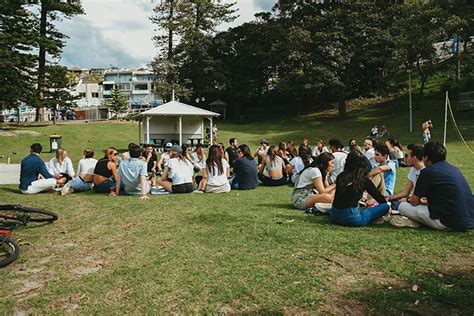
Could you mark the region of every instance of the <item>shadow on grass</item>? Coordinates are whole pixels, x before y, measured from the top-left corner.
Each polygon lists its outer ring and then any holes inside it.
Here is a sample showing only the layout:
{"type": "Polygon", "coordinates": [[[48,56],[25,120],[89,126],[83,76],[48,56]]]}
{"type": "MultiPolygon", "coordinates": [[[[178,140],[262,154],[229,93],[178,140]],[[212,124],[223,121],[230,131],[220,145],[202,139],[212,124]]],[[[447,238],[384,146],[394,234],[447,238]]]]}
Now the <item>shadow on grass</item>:
{"type": "Polygon", "coordinates": [[[352,298],[355,298],[361,302],[368,303],[369,309],[378,314],[387,313],[426,315],[430,314],[441,315],[446,315],[450,314],[459,315],[472,315],[474,311],[474,271],[472,269],[467,271],[459,271],[444,273],[433,272],[420,275],[413,281],[410,286],[394,286],[390,287],[377,285],[371,286],[358,291],[352,291],[347,294],[352,298]]]}
{"type": "Polygon", "coordinates": [[[298,210],[294,209],[291,203],[265,203],[263,204],[257,204],[256,206],[260,207],[273,208],[284,209],[292,211],[298,212],[298,210]]]}
{"type": "Polygon", "coordinates": [[[0,186],[0,191],[2,191],[12,193],[20,194],[22,192],[18,189],[12,188],[13,187],[0,186]]]}

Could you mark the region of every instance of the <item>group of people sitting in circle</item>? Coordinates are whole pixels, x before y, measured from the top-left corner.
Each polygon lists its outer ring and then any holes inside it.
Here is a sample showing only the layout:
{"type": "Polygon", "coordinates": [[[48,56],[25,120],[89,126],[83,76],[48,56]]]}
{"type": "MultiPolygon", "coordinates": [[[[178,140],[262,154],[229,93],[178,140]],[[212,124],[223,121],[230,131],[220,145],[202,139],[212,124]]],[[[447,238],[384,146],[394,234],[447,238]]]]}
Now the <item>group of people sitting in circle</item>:
{"type": "Polygon", "coordinates": [[[31,153],[21,161],[20,190],[27,195],[60,188],[61,195],[92,190],[98,193],[139,195],[141,199],[149,199],[148,194],[154,190],[170,193],[224,193],[233,190],[253,190],[260,184],[266,186],[278,186],[289,185],[293,187],[291,202],[294,208],[313,214],[327,213],[332,223],[347,226],[364,226],[381,219],[390,213],[390,223],[396,226],[417,227],[421,224],[435,229],[463,231],[474,228],[474,198],[470,187],[460,170],[446,162],[447,149],[440,143],[431,141],[424,145],[412,144],[406,146],[406,156],[399,142],[390,138],[384,144],[371,139],[365,140],[362,148],[351,138],[346,149],[338,138],[331,139],[326,146],[323,140],[318,140],[312,149],[307,138],[296,148],[294,142],[281,142],[276,146],[271,146],[265,138],[260,142],[260,146],[253,154],[247,145],[238,143],[236,138],[231,138],[227,149],[222,144],[210,146],[207,153],[202,145],[197,145],[192,153],[187,145],[166,144],[165,150],[159,157],[152,146],[145,146],[144,151],[139,145],[131,143],[121,157],[114,147],[107,148],[103,159],[95,160],[93,149],[85,149],[83,158],[79,162],[76,176],[71,160],[64,149],[59,149],[47,167],[39,155],[43,149],[37,142],[31,146],[31,153]],[[403,191],[395,193],[396,170],[402,166],[409,166],[408,181],[403,191]]]}

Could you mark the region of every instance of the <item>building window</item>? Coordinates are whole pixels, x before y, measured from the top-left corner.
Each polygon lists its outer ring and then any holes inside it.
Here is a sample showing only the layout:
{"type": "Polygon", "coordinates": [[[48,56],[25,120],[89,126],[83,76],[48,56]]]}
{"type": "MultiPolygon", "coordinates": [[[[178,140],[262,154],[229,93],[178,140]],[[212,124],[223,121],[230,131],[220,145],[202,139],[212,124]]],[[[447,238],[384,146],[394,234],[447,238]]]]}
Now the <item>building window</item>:
{"type": "Polygon", "coordinates": [[[99,93],[95,92],[92,92],[92,98],[99,98],[99,93]]]}
{"type": "Polygon", "coordinates": [[[135,85],[134,89],[137,90],[148,90],[148,85],[146,84],[135,84],[135,85]]]}
{"type": "Polygon", "coordinates": [[[120,90],[130,90],[130,84],[126,83],[119,83],[121,84],[117,84],[117,88],[120,90]]]}
{"type": "Polygon", "coordinates": [[[104,84],[104,90],[107,91],[111,91],[113,88],[113,84],[104,84]]]}
{"type": "Polygon", "coordinates": [[[83,92],[79,93],[79,95],[81,98],[85,98],[86,97],[86,93],[81,93],[83,92]]]}

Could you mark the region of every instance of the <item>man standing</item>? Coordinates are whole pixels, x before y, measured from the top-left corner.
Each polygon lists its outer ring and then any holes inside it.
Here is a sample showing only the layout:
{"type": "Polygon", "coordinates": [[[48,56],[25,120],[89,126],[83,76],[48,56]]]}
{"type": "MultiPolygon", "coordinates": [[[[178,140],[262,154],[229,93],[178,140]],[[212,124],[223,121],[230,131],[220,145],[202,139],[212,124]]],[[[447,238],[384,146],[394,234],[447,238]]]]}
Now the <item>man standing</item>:
{"type": "Polygon", "coordinates": [[[140,200],[145,200],[149,198],[147,194],[150,190],[150,186],[147,181],[147,163],[139,159],[141,152],[141,147],[135,144],[133,144],[129,147],[130,159],[122,161],[119,167],[118,171],[119,179],[117,187],[120,187],[120,181],[123,181],[125,193],[132,195],[140,195],[140,200]]]}
{"type": "Polygon", "coordinates": [[[34,194],[51,190],[58,184],[64,183],[64,178],[58,177],[58,179],[54,178],[54,176],[50,174],[44,162],[39,155],[43,149],[40,143],[35,143],[31,145],[31,153],[21,161],[20,182],[19,188],[23,194],[34,194]],[[42,179],[37,178],[41,174],[42,179]]]}
{"type": "Polygon", "coordinates": [[[431,119],[428,119],[428,120],[422,123],[423,137],[423,141],[425,144],[429,142],[431,139],[430,128],[433,128],[433,125],[431,119]]]}
{"type": "Polygon", "coordinates": [[[375,167],[377,164],[375,160],[375,153],[372,140],[368,139],[367,138],[364,142],[364,154],[365,156],[369,161],[372,167],[375,167]]]}
{"type": "Polygon", "coordinates": [[[401,203],[399,207],[399,212],[403,215],[429,227],[439,230],[447,230],[464,231],[474,228],[474,198],[470,187],[466,180],[459,169],[446,162],[447,151],[443,145],[437,142],[429,142],[424,145],[424,155],[423,160],[426,168],[422,170],[416,184],[415,190],[409,201],[401,203]],[[427,205],[423,204],[422,197],[426,197],[427,205]]]}
{"type": "Polygon", "coordinates": [[[238,143],[236,138],[230,138],[229,142],[230,146],[226,149],[226,151],[228,154],[229,158],[229,162],[230,166],[232,166],[235,159],[236,160],[238,157],[238,152],[237,154],[238,147],[238,143]]]}
{"type": "MultiPolygon", "coordinates": [[[[383,178],[385,186],[386,195],[393,195],[394,191],[395,184],[396,178],[396,165],[395,161],[390,160],[388,156],[390,152],[387,146],[383,144],[380,144],[375,147],[375,159],[377,166],[369,173],[369,177],[375,177],[383,172],[383,178]]],[[[384,195],[382,191],[382,195],[384,195]]]]}

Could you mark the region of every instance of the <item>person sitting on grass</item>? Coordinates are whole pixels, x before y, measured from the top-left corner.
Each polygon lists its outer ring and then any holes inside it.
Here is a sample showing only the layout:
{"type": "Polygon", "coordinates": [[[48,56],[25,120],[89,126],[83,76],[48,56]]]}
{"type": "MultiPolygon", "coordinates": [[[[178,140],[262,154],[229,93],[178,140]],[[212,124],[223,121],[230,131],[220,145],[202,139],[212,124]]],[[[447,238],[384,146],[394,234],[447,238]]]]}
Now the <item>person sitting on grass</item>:
{"type": "Polygon", "coordinates": [[[409,201],[400,203],[399,208],[400,214],[431,228],[439,230],[444,230],[465,231],[474,228],[474,199],[470,186],[459,169],[446,162],[446,158],[447,152],[445,147],[438,142],[431,142],[424,144],[424,155],[423,160],[426,167],[421,171],[417,181],[413,195],[409,199],[409,201]],[[426,203],[421,199],[426,196],[426,203]]]}
{"type": "Polygon", "coordinates": [[[396,140],[392,138],[391,138],[386,141],[385,140],[385,144],[389,149],[390,155],[389,153],[389,158],[397,163],[398,167],[406,167],[404,159],[403,148],[401,144],[396,140]]]}
{"type": "Polygon", "coordinates": [[[229,145],[230,145],[226,150],[227,154],[229,158],[229,162],[230,166],[233,166],[233,162],[238,158],[237,149],[238,151],[238,142],[236,138],[230,138],[229,141],[229,145]]]}
{"type": "Polygon", "coordinates": [[[283,159],[279,156],[275,147],[270,145],[266,156],[263,160],[258,172],[258,177],[264,186],[278,186],[285,185],[287,182],[286,167],[283,159]]]}
{"type": "Polygon", "coordinates": [[[165,146],[165,150],[161,155],[159,160],[157,163],[157,167],[158,173],[161,173],[163,171],[166,164],[169,161],[170,157],[170,150],[173,145],[171,145],[173,144],[168,142],[165,146]]]}
{"type": "Polygon", "coordinates": [[[74,168],[72,162],[67,153],[65,149],[60,148],[56,152],[55,156],[49,162],[49,171],[53,176],[58,177],[65,177],[67,181],[71,180],[75,174],[74,168]]]}
{"type": "Polygon", "coordinates": [[[78,166],[78,176],[73,179],[65,184],[61,191],[62,196],[75,192],[82,192],[87,191],[92,189],[93,183],[94,170],[97,163],[97,160],[93,158],[94,156],[94,152],[91,148],[87,148],[83,150],[84,158],[80,159],[78,166]]]}
{"type": "Polygon", "coordinates": [[[315,147],[312,152],[312,155],[314,158],[319,156],[321,154],[325,152],[329,152],[328,148],[325,145],[323,140],[321,139],[320,138],[317,142],[315,147]]]}
{"type": "Polygon", "coordinates": [[[375,160],[375,151],[374,147],[373,140],[369,139],[366,139],[363,146],[364,148],[363,152],[364,156],[368,159],[372,167],[374,167],[378,164],[377,163],[375,160]]]}
{"type": "Polygon", "coordinates": [[[286,148],[288,156],[288,158],[290,161],[295,157],[298,155],[298,151],[293,141],[292,142],[291,140],[286,142],[286,148]]]}
{"type": "Polygon", "coordinates": [[[404,189],[400,192],[388,197],[387,200],[391,202],[392,214],[390,218],[390,223],[395,226],[400,227],[412,227],[414,228],[419,227],[419,223],[412,220],[404,216],[398,214],[398,207],[400,202],[406,202],[416,185],[417,180],[422,169],[426,168],[423,161],[423,145],[411,144],[406,147],[408,151],[406,157],[406,161],[407,165],[411,167],[408,174],[408,180],[406,185],[404,189]],[[397,215],[393,215],[393,214],[397,211],[397,215]]]}
{"type": "Polygon", "coordinates": [[[260,146],[254,154],[254,156],[255,158],[256,156],[258,165],[260,165],[268,150],[269,144],[267,140],[266,139],[262,139],[260,142],[261,148],[260,146]]]}
{"type": "Polygon", "coordinates": [[[339,139],[335,138],[334,138],[329,141],[329,143],[330,149],[334,157],[334,171],[331,176],[330,182],[335,183],[337,176],[343,171],[347,154],[344,150],[344,147],[339,139]]]}
{"type": "Polygon", "coordinates": [[[380,188],[381,193],[385,196],[389,196],[394,194],[395,183],[396,179],[396,169],[397,163],[389,159],[389,150],[387,146],[382,144],[380,144],[375,147],[375,160],[378,165],[369,173],[369,177],[372,177],[374,182],[377,183],[377,176],[383,174],[384,188],[386,189],[380,188]]]}
{"type": "Polygon", "coordinates": [[[330,219],[333,224],[345,226],[365,226],[388,213],[389,207],[384,197],[376,188],[368,176],[371,169],[371,165],[366,157],[355,152],[348,153],[343,172],[337,177],[335,195],[332,208],[330,212],[330,219]],[[376,206],[362,210],[358,210],[358,203],[362,196],[364,191],[367,191],[379,204],[376,206]]]}
{"type": "Polygon", "coordinates": [[[258,184],[257,169],[255,161],[251,154],[250,149],[247,145],[241,144],[238,148],[238,152],[239,158],[234,161],[233,171],[234,175],[229,181],[232,189],[248,190],[256,188],[258,184]]]}
{"type": "Polygon", "coordinates": [[[311,157],[311,153],[306,147],[300,146],[298,152],[298,156],[297,156],[292,159],[291,159],[290,163],[287,167],[287,173],[290,177],[292,183],[294,184],[297,182],[301,172],[305,169],[304,168],[308,166],[313,160],[311,157]]]}
{"type": "Polygon", "coordinates": [[[116,187],[119,182],[119,178],[117,168],[118,151],[114,147],[110,147],[106,149],[104,158],[99,160],[95,166],[93,179],[94,185],[94,191],[97,193],[110,193],[110,195],[114,196],[120,191],[120,187],[116,187]]]}
{"type": "MultiPolygon", "coordinates": [[[[156,185],[156,177],[158,157],[157,156],[152,145],[145,145],[145,150],[141,155],[144,159],[147,165],[147,170],[148,180],[154,188],[156,185]]],[[[132,144],[132,147],[135,148],[136,144],[132,144]]],[[[129,151],[130,153],[130,149],[129,147],[129,151]]]]}
{"type": "Polygon", "coordinates": [[[206,167],[202,169],[203,173],[203,177],[199,185],[199,191],[209,193],[226,193],[231,191],[231,189],[228,178],[230,175],[230,168],[229,164],[226,159],[223,158],[222,153],[220,146],[216,145],[212,145],[209,149],[209,155],[206,161],[206,167]]]}
{"type": "Polygon", "coordinates": [[[362,154],[362,150],[355,139],[350,139],[348,144],[349,152],[355,151],[359,153],[360,154],[362,154]]]}
{"type": "Polygon", "coordinates": [[[201,171],[202,169],[206,168],[206,157],[204,147],[202,144],[198,144],[196,147],[195,151],[191,154],[191,159],[194,166],[194,171],[197,172],[201,171]]]}
{"type": "MultiPolygon", "coordinates": [[[[118,171],[119,178],[117,183],[117,187],[120,187],[120,184],[123,183],[124,190],[126,194],[133,195],[140,195],[140,200],[145,200],[149,199],[148,194],[151,188],[147,180],[148,173],[147,170],[147,163],[139,159],[141,155],[141,150],[140,146],[136,144],[132,144],[129,148],[130,159],[121,162],[118,171]]],[[[117,196],[119,193],[117,190],[117,196]]]]}
{"type": "Polygon", "coordinates": [[[218,143],[217,145],[219,146],[222,154],[222,156],[229,164],[229,158],[228,154],[225,149],[225,147],[223,143],[218,143]]]}
{"type": "Polygon", "coordinates": [[[170,158],[166,165],[163,172],[161,176],[158,180],[158,184],[163,187],[166,191],[177,194],[182,193],[190,193],[194,191],[193,178],[194,172],[192,163],[183,154],[183,150],[181,146],[177,145],[173,145],[170,149],[170,158]]]}
{"type": "Polygon", "coordinates": [[[310,209],[317,203],[332,203],[334,195],[335,185],[333,184],[329,184],[329,179],[334,169],[334,156],[330,153],[322,153],[310,164],[302,171],[295,186],[292,196],[292,205],[297,209],[303,210],[310,209]]]}
{"type": "Polygon", "coordinates": [[[42,146],[38,142],[31,145],[30,154],[21,160],[20,179],[20,183],[19,188],[23,194],[36,194],[41,192],[50,191],[55,188],[56,185],[64,184],[65,179],[59,176],[56,178],[51,174],[49,172],[44,161],[39,156],[42,150],[42,146]]]}

